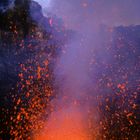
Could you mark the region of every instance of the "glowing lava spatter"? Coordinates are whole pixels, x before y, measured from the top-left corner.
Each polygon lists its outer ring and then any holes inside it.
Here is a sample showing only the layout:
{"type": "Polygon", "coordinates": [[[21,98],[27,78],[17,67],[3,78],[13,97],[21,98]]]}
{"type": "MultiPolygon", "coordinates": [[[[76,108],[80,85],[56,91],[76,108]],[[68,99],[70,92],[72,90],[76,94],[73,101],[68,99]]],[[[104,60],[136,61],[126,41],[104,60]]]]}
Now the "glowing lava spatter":
{"type": "Polygon", "coordinates": [[[46,129],[41,133],[38,135],[36,135],[34,139],[37,140],[90,140],[90,135],[89,135],[84,116],[80,109],[76,106],[74,105],[70,108],[64,109],[64,108],[51,114],[49,121],[48,119],[48,124],[46,125],[46,129]]]}

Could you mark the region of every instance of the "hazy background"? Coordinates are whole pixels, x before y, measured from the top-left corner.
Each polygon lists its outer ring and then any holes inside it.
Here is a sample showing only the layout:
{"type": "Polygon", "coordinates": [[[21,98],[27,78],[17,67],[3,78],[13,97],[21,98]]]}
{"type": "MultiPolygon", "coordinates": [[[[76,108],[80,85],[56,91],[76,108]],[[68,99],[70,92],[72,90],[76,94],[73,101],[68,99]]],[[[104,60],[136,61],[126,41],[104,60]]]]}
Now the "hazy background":
{"type": "Polygon", "coordinates": [[[100,23],[110,25],[116,25],[116,26],[121,24],[125,25],[138,24],[140,23],[139,10],[140,12],[140,1],[138,0],[75,0],[35,0],[37,1],[41,4],[43,8],[43,10],[45,15],[47,10],[48,11],[55,14],[60,17],[64,19],[66,26],[67,24],[70,28],[71,27],[77,28],[77,24],[80,24],[83,18],[86,20],[88,19],[86,18],[90,19],[90,22],[97,23],[97,22],[100,23]]]}

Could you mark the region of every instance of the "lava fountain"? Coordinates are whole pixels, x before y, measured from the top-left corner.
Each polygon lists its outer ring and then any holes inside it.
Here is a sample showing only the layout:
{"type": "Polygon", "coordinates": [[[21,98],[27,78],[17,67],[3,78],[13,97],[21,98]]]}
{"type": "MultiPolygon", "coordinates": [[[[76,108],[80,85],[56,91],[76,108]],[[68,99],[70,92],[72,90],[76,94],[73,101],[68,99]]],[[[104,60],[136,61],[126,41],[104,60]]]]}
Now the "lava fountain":
{"type": "Polygon", "coordinates": [[[81,112],[77,107],[73,105],[74,106],[66,110],[63,109],[53,113],[52,114],[49,121],[48,122],[47,127],[40,135],[36,136],[35,140],[90,140],[89,135],[87,131],[85,122],[83,117],[83,113],[82,115],[81,112]]]}
{"type": "Polygon", "coordinates": [[[53,107],[54,105],[54,111],[48,116],[47,121],[45,127],[42,131],[42,132],[35,136],[34,140],[89,140],[94,139],[90,137],[89,118],[88,114],[89,110],[89,100],[86,100],[88,93],[88,92],[92,85],[91,83],[91,79],[88,73],[89,73],[89,65],[91,49],[92,47],[91,42],[93,42],[93,35],[96,36],[90,30],[87,24],[88,23],[82,16],[82,21],[83,21],[79,28],[78,33],[69,41],[62,47],[62,54],[61,54],[59,59],[56,63],[56,66],[54,70],[55,79],[55,83],[59,88],[56,99],[53,99],[52,104],[53,107]]]}

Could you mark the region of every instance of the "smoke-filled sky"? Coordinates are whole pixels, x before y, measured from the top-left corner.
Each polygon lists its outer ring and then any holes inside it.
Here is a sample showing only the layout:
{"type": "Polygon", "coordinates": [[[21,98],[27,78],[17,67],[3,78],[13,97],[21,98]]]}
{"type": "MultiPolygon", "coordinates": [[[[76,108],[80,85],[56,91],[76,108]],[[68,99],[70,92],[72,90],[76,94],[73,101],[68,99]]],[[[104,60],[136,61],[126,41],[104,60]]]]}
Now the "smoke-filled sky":
{"type": "MultiPolygon", "coordinates": [[[[38,26],[37,30],[35,30],[35,36],[30,40],[30,32],[29,33],[29,40],[27,35],[20,43],[14,43],[22,49],[25,54],[24,48],[29,47],[28,42],[34,42],[29,49],[33,48],[33,57],[30,57],[30,52],[28,62],[19,66],[27,72],[22,71],[18,74],[21,82],[15,85],[25,87],[19,91],[25,90],[26,95],[24,99],[29,97],[29,108],[20,110],[17,106],[28,106],[25,99],[22,105],[22,100],[18,99],[14,110],[17,110],[17,117],[10,117],[10,121],[12,120],[12,124],[15,124],[14,120],[11,119],[15,118],[19,122],[27,119],[31,125],[37,120],[40,129],[40,118],[46,118],[47,123],[43,122],[44,130],[39,130],[41,137],[39,140],[54,140],[58,139],[62,140],[77,140],[81,139],[88,140],[93,140],[92,136],[96,133],[95,127],[98,120],[101,126],[107,135],[109,134],[107,128],[115,128],[110,134],[117,135],[126,132],[128,137],[132,127],[137,118],[137,115],[133,117],[133,112],[129,112],[128,107],[136,113],[137,105],[133,100],[129,100],[125,93],[131,94],[131,87],[129,92],[129,85],[135,86],[139,81],[134,77],[139,76],[138,63],[138,57],[136,56],[138,51],[137,47],[139,38],[134,36],[135,32],[132,29],[139,31],[139,27],[127,29],[130,34],[127,34],[125,27],[121,27],[120,36],[115,32],[116,28],[106,28],[107,30],[98,27],[107,27],[99,25],[103,24],[111,26],[138,24],[140,25],[140,18],[139,14],[140,6],[140,0],[33,0],[38,2],[42,6],[44,15],[49,15],[49,18],[43,18],[38,5],[30,5],[30,12],[31,18],[35,20],[38,26]],[[46,91],[50,87],[43,83],[49,82],[47,78],[52,79],[51,83],[56,86],[58,90],[54,89],[55,97],[52,91],[46,91]],[[35,111],[40,109],[39,101],[42,105],[42,99],[48,102],[48,97],[51,101],[45,105],[43,104],[43,113],[46,112],[47,116],[41,112],[35,111]],[[61,24],[59,29],[59,19],[52,15],[55,15],[63,20],[66,30],[65,30],[61,24]],[[104,106],[97,106],[103,98],[105,98],[105,102],[110,104],[110,106],[100,103],[104,106]],[[100,116],[100,112],[99,108],[105,106],[105,113],[103,107],[103,116],[100,116]],[[61,43],[61,33],[64,41],[64,45],[59,46],[61,43]],[[55,57],[57,49],[59,52],[59,57],[55,57]],[[129,124],[128,129],[122,122],[129,124]],[[50,69],[53,74],[53,79],[52,77],[48,69],[50,69]],[[106,94],[111,93],[109,98],[106,98],[106,94]],[[34,118],[34,114],[38,114],[35,120],[31,118],[34,118]],[[39,45],[32,45],[37,41],[39,45]],[[51,63],[54,63],[53,67],[49,67],[51,63]],[[30,120],[28,113],[32,113],[30,120]],[[30,101],[34,101],[34,104],[30,104],[30,101]],[[118,122],[122,124],[118,128],[118,122]],[[98,101],[97,97],[102,97],[98,101]],[[35,63],[32,67],[31,62],[35,63]],[[22,119],[24,115],[25,112],[25,119],[22,119]],[[114,127],[117,121],[117,127],[114,127]],[[36,72],[38,76],[34,76],[36,72]],[[47,110],[51,110],[50,114],[47,110]],[[135,119],[131,121],[131,117],[135,119]],[[30,77],[29,80],[25,77],[30,77]],[[105,116],[106,118],[100,121],[105,116]],[[114,101],[118,99],[121,101],[114,101]],[[46,111],[44,109],[47,105],[46,111]],[[53,107],[49,109],[50,105],[53,107]],[[45,94],[45,98],[43,99],[44,94],[45,94]],[[46,27],[46,33],[44,31],[46,27]],[[33,75],[31,67],[33,70],[33,75]],[[30,107],[32,108],[30,112],[30,107]]],[[[24,18],[24,14],[19,15],[16,21],[17,10],[15,10],[12,18],[14,22],[10,21],[12,29],[10,33],[12,32],[14,38],[13,42],[17,41],[17,32],[16,25],[19,26],[19,31],[24,33],[24,28],[29,26],[29,31],[33,31],[29,24],[31,20],[25,22],[25,24],[21,24],[23,18],[23,22],[30,17],[24,18]]],[[[4,12],[9,8],[13,8],[15,0],[0,0],[0,11],[4,12]]],[[[17,53],[11,54],[10,58],[15,57],[17,53]]],[[[137,96],[136,92],[134,92],[134,101],[137,96]]],[[[12,63],[6,59],[11,68],[12,63]]],[[[14,135],[18,136],[16,131],[12,131],[14,135]]],[[[19,129],[23,130],[24,127],[19,127],[19,129]]],[[[22,2],[22,0],[17,0],[18,2],[22,2]]],[[[26,126],[28,130],[31,127],[26,126]]],[[[16,100],[13,95],[12,99],[16,100]]],[[[138,126],[137,120],[135,125],[138,126]]],[[[9,13],[5,15],[9,17],[9,13]]],[[[6,17],[6,21],[10,19],[6,17]]],[[[6,31],[6,35],[10,35],[6,31]]],[[[21,60],[17,60],[18,64],[21,60]]],[[[136,129],[137,134],[139,129],[136,129]]],[[[7,44],[9,47],[9,40],[7,44]]],[[[21,53],[20,51],[19,55],[22,56],[21,53]]],[[[19,6],[17,9],[20,10],[19,6]]]]}
{"type": "Polygon", "coordinates": [[[49,11],[64,19],[65,23],[69,26],[72,27],[76,25],[77,24],[81,23],[82,20],[83,22],[83,16],[84,14],[86,20],[88,18],[92,19],[93,24],[94,23],[97,23],[111,25],[122,25],[140,24],[140,18],[139,14],[140,8],[140,0],[43,0],[45,1],[39,0],[35,0],[37,1],[42,5],[44,13],[48,10],[49,11]],[[81,21],[79,20],[81,17],[81,21]]]}
{"type": "MultiPolygon", "coordinates": [[[[140,24],[140,18],[139,14],[140,10],[140,0],[34,0],[36,1],[40,3],[40,4],[43,8],[44,14],[46,14],[48,10],[51,13],[55,14],[64,20],[65,24],[66,24],[70,27],[74,27],[75,29],[75,25],[80,24],[83,19],[83,14],[85,17],[85,19],[92,19],[92,22],[95,23],[111,25],[122,25],[140,24]]],[[[1,0],[0,3],[0,8],[4,7],[13,1],[15,0],[1,0]]]]}

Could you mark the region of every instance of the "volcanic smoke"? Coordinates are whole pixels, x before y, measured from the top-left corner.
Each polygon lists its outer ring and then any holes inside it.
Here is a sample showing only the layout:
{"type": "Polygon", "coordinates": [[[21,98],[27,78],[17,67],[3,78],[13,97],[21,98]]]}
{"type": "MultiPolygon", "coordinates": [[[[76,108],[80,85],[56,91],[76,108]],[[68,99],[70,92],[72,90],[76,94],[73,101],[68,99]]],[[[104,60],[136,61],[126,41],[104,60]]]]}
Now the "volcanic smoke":
{"type": "Polygon", "coordinates": [[[140,60],[140,48],[140,20],[139,16],[140,0],[119,0],[115,1],[109,0],[21,0],[0,0],[0,15],[1,19],[0,26],[0,94],[1,98],[0,101],[0,139],[10,139],[57,140],[105,140],[132,139],[136,140],[140,138],[140,93],[140,60]]]}
{"type": "MultiPolygon", "coordinates": [[[[59,59],[56,64],[55,70],[54,70],[56,81],[55,81],[59,88],[58,94],[55,100],[52,101],[54,108],[53,112],[49,117],[46,123],[46,128],[34,139],[41,140],[47,139],[50,140],[93,140],[96,136],[93,139],[93,133],[96,133],[96,122],[94,122],[93,118],[98,119],[97,114],[96,108],[91,114],[90,109],[90,105],[91,103],[89,94],[90,90],[94,86],[89,75],[90,68],[90,64],[92,64],[93,71],[101,71],[94,66],[93,67],[94,59],[92,62],[92,55],[96,55],[96,56],[101,58],[104,61],[108,60],[110,56],[105,56],[104,51],[103,53],[104,48],[100,45],[101,38],[99,29],[102,23],[113,25],[117,21],[122,21],[118,17],[119,13],[114,12],[114,16],[108,16],[111,12],[105,12],[101,14],[98,11],[97,7],[99,6],[97,1],[95,1],[96,6],[95,7],[95,12],[93,12],[93,16],[91,11],[94,5],[91,4],[94,4],[90,1],[83,3],[81,0],[81,3],[76,1],[68,3],[63,1],[67,8],[68,9],[64,8],[64,12],[62,9],[55,9],[50,12],[54,13],[55,10],[58,12],[57,16],[61,15],[67,28],[71,28],[77,31],[77,33],[64,47],[61,55],[59,59]],[[90,115],[92,115],[92,127],[90,125],[90,115]],[[95,132],[92,131],[92,136],[90,135],[90,131],[91,127],[95,132]],[[96,50],[101,51],[98,56],[96,54],[96,50]],[[107,21],[103,20],[107,18],[107,21]]],[[[93,93],[92,97],[93,96],[98,93],[93,93]]],[[[51,22],[53,26],[53,21],[51,21],[51,22]]],[[[96,100],[91,100],[94,102],[96,100]]],[[[114,11],[113,9],[110,10],[114,11]]],[[[104,10],[109,10],[105,9],[104,10]]]]}
{"type": "MultiPolygon", "coordinates": [[[[46,123],[46,128],[35,139],[40,140],[48,139],[49,140],[91,140],[91,138],[89,129],[89,110],[88,91],[90,87],[91,83],[90,82],[90,78],[88,74],[89,69],[90,53],[92,47],[88,45],[90,41],[91,43],[91,35],[93,35],[93,33],[89,32],[89,27],[86,27],[87,23],[83,16],[83,20],[80,28],[82,28],[77,35],[74,36],[73,39],[66,44],[65,45],[63,49],[63,52],[58,60],[54,71],[56,80],[55,82],[58,86],[60,91],[58,91],[56,99],[52,101],[53,107],[55,105],[54,110],[50,116],[49,117],[47,122],[46,123]]],[[[94,114],[96,116],[95,111],[94,114]]]]}

